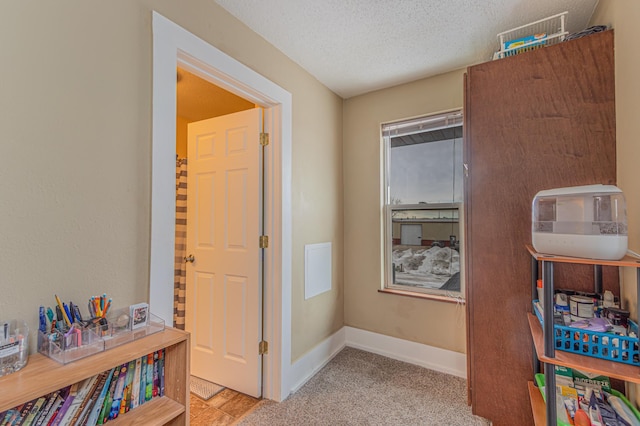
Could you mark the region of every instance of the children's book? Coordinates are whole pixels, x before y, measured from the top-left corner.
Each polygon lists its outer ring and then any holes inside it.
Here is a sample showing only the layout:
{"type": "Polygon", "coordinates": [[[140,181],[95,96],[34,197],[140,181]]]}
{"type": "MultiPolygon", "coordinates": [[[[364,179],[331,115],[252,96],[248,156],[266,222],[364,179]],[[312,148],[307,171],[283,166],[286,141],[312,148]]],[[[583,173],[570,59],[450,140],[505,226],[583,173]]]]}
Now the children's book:
{"type": "Polygon", "coordinates": [[[113,395],[115,392],[119,376],[120,368],[116,367],[114,370],[110,385],[105,397],[101,411],[96,424],[101,425],[107,422],[109,417],[110,412],[113,400],[113,395]]]}
{"type": "Polygon", "coordinates": [[[44,424],[45,420],[60,392],[56,391],[51,393],[46,397],[46,401],[36,419],[34,419],[33,426],[40,426],[44,424]]]}
{"type": "Polygon", "coordinates": [[[141,369],[142,365],[141,358],[137,358],[135,361],[134,374],[131,391],[130,408],[135,408],[139,406],[140,398],[140,385],[141,369]]]}
{"type": "Polygon", "coordinates": [[[135,365],[135,360],[129,361],[128,368],[125,383],[125,388],[124,390],[120,408],[120,414],[123,414],[129,411],[130,403],[131,399],[131,395],[135,365]]]}
{"type": "Polygon", "coordinates": [[[60,392],[56,397],[52,405],[45,416],[41,425],[49,425],[52,423],[64,402],[64,398],[60,392]]]}
{"type": "Polygon", "coordinates": [[[160,384],[159,389],[159,396],[164,396],[165,390],[164,369],[165,356],[164,358],[165,351],[164,348],[159,351],[159,375],[160,381],[159,379],[160,384]]]}
{"type": "Polygon", "coordinates": [[[19,417],[21,408],[22,408],[22,405],[20,405],[7,411],[3,420],[0,424],[2,426],[8,425],[12,425],[15,420],[19,417]]]}
{"type": "Polygon", "coordinates": [[[38,398],[37,399],[29,412],[21,425],[25,426],[31,426],[36,418],[40,413],[47,399],[46,395],[38,398]]]}
{"type": "Polygon", "coordinates": [[[19,426],[23,425],[23,424],[35,403],[37,399],[35,399],[23,404],[20,410],[18,417],[14,421],[11,425],[19,426]]]}
{"type": "Polygon", "coordinates": [[[145,404],[146,398],[146,386],[147,358],[148,357],[144,356],[140,358],[141,362],[141,367],[140,388],[140,392],[139,405],[145,404]]]}
{"type": "Polygon", "coordinates": [[[76,396],[81,382],[79,382],[72,385],[67,396],[65,397],[64,402],[59,409],[52,423],[53,426],[57,426],[61,424],[62,420],[76,396]]]}
{"type": "Polygon", "coordinates": [[[112,403],[109,415],[109,419],[114,419],[118,417],[120,410],[120,406],[124,393],[126,378],[128,367],[128,363],[123,363],[120,368],[118,379],[114,393],[112,396],[112,403]]]}
{"type": "Polygon", "coordinates": [[[108,372],[103,383],[98,396],[93,406],[86,422],[86,425],[90,426],[94,426],[97,424],[98,418],[102,410],[106,396],[109,390],[112,379],[116,369],[115,367],[108,371],[108,372]]]}
{"type": "Polygon", "coordinates": [[[148,401],[152,399],[153,393],[153,353],[147,355],[147,364],[146,379],[146,383],[145,400],[148,401]]]}
{"type": "Polygon", "coordinates": [[[83,381],[82,381],[74,398],[61,420],[61,425],[74,425],[78,417],[86,404],[87,399],[89,394],[95,386],[95,384],[98,379],[98,375],[87,378],[83,381]]]}
{"type": "Polygon", "coordinates": [[[159,352],[157,351],[153,353],[153,382],[152,397],[157,397],[159,392],[159,352]]]}
{"type": "Polygon", "coordinates": [[[98,375],[97,381],[91,390],[87,394],[85,399],[85,403],[79,408],[79,413],[73,424],[79,426],[86,425],[88,419],[90,415],[97,400],[102,392],[104,388],[106,383],[107,377],[110,374],[111,370],[106,370],[98,375]]]}

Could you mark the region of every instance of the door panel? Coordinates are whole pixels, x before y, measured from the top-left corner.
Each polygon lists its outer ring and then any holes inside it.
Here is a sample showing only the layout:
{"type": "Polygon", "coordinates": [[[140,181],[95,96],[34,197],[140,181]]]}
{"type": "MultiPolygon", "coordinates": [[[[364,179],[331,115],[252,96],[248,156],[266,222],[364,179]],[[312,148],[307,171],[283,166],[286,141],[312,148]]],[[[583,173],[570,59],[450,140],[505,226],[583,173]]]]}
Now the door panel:
{"type": "Polygon", "coordinates": [[[255,397],[261,396],[261,358],[257,351],[261,336],[261,255],[258,242],[261,231],[261,175],[259,134],[262,128],[262,110],[255,109],[189,124],[188,133],[188,155],[189,161],[187,206],[187,252],[196,258],[187,268],[186,311],[185,328],[192,333],[192,351],[191,370],[194,375],[255,397]]]}
{"type": "MultiPolygon", "coordinates": [[[[591,184],[616,184],[613,32],[601,33],[467,68],[465,95],[465,162],[470,166],[466,186],[466,264],[467,290],[469,382],[473,413],[491,420],[495,426],[533,424],[526,382],[533,379],[531,335],[525,314],[532,309],[531,261],[524,244],[531,244],[531,203],[536,193],[542,189],[591,184]]],[[[556,286],[581,290],[593,288],[593,267],[565,264],[554,268],[556,286]]],[[[618,293],[617,267],[605,273],[605,286],[618,293]]]]}

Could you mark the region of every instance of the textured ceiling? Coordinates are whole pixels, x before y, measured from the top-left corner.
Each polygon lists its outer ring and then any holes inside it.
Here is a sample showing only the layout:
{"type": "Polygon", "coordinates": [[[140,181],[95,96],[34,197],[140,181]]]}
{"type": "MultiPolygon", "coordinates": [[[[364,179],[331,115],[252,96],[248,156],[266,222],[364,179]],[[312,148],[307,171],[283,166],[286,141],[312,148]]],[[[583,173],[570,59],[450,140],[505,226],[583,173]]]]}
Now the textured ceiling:
{"type": "Polygon", "coordinates": [[[344,98],[442,73],[491,59],[494,51],[498,50],[497,34],[501,32],[563,12],[568,10],[567,29],[571,34],[587,27],[598,0],[214,0],[221,6],[305,69],[333,91],[344,98]]]}

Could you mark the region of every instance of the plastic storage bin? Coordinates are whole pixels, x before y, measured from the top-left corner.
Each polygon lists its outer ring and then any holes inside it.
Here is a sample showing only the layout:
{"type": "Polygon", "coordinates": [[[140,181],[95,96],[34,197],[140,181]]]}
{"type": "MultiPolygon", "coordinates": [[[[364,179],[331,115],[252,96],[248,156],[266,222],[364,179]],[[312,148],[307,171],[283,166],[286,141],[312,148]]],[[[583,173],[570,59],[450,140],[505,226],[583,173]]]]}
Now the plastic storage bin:
{"type": "Polygon", "coordinates": [[[29,329],[25,322],[20,320],[12,320],[7,322],[2,323],[3,327],[0,331],[0,377],[12,373],[21,369],[27,364],[29,350],[28,352],[29,329]]]}
{"type": "MultiPolygon", "coordinates": [[[[628,408],[632,411],[636,418],[640,420],[640,413],[629,401],[624,395],[614,389],[611,389],[611,394],[621,399],[628,408]]],[[[545,382],[545,378],[544,374],[539,373],[535,375],[535,380],[545,402],[546,404],[546,399],[544,390],[545,382]]],[[[558,419],[557,424],[561,426],[570,426],[570,425],[558,419]]],[[[554,366],[549,366],[552,368],[554,366]]]]}
{"type": "Polygon", "coordinates": [[[628,246],[626,207],[624,196],[620,189],[612,185],[587,185],[546,190],[538,192],[534,198],[532,208],[532,244],[536,251],[542,253],[594,259],[619,260],[625,256],[628,246]]]}
{"type": "Polygon", "coordinates": [[[38,351],[42,354],[60,363],[65,364],[103,351],[105,346],[103,339],[90,328],[86,328],[76,323],[71,331],[64,331],[56,330],[52,333],[38,332],[38,351]]]}
{"type": "MultiPolygon", "coordinates": [[[[640,366],[640,356],[639,339],[636,337],[622,336],[611,333],[598,332],[560,325],[554,323],[554,343],[556,350],[559,350],[596,358],[638,366],[640,366]]],[[[537,300],[533,300],[533,310],[541,324],[543,324],[543,317],[541,312],[537,309],[536,304],[537,300]]],[[[638,330],[638,325],[631,320],[628,320],[630,329],[638,330]]]]}
{"type": "Polygon", "coordinates": [[[131,321],[129,308],[122,308],[109,313],[107,317],[106,326],[97,325],[95,329],[100,331],[105,344],[105,349],[110,349],[120,345],[146,336],[164,330],[165,324],[163,320],[149,312],[149,318],[146,324],[142,327],[132,329],[132,325],[131,321]]]}

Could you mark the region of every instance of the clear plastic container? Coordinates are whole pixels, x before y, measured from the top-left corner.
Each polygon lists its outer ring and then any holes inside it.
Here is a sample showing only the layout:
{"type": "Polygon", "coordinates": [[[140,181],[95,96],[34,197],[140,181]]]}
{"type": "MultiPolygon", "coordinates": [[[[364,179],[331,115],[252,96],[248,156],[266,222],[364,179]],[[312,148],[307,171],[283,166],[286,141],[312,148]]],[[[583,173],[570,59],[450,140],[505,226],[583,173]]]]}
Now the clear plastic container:
{"type": "Polygon", "coordinates": [[[534,248],[541,253],[605,260],[619,260],[625,256],[628,246],[627,223],[625,198],[621,190],[614,185],[588,185],[553,189],[538,192],[534,198],[532,209],[532,243],[534,248]]]}
{"type": "Polygon", "coordinates": [[[2,323],[2,329],[0,329],[0,377],[18,371],[27,364],[29,351],[28,349],[29,329],[25,321],[18,320],[12,320],[2,323]]]}
{"type": "Polygon", "coordinates": [[[52,333],[44,333],[38,330],[38,351],[42,354],[60,363],[65,364],[100,352],[104,350],[104,341],[93,329],[85,327],[81,324],[75,323],[70,331],[66,330],[64,331],[56,330],[52,333]]]}

